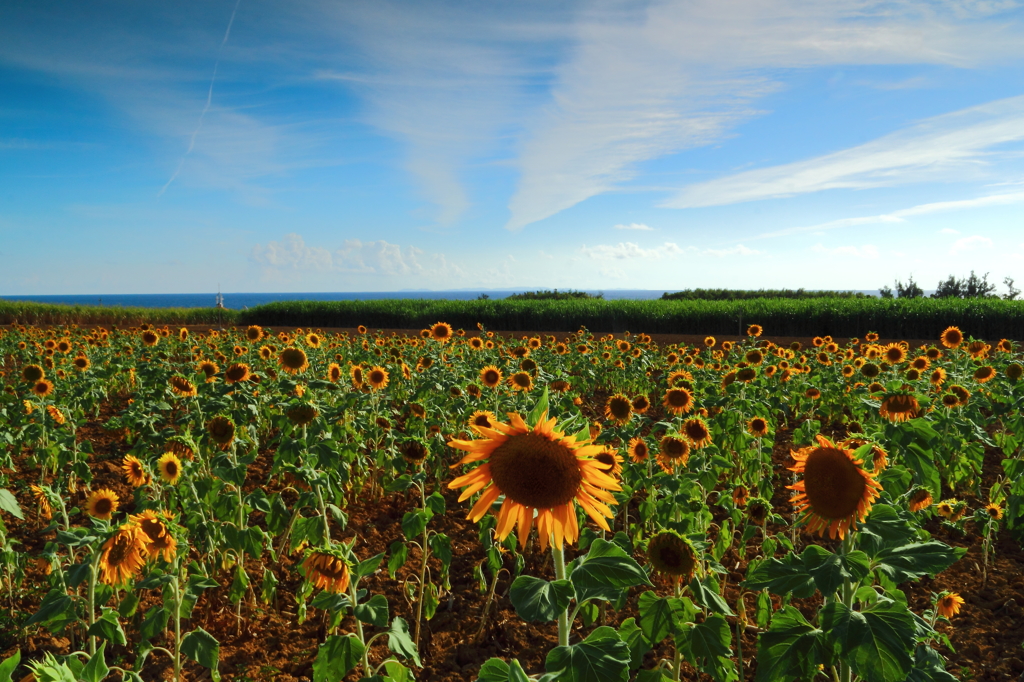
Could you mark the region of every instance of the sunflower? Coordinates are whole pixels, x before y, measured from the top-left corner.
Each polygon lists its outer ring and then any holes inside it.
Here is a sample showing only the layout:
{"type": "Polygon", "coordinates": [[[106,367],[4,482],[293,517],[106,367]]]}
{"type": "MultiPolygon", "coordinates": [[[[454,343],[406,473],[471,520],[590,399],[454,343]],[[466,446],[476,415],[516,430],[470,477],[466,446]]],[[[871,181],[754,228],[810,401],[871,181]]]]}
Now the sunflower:
{"type": "Polygon", "coordinates": [[[756,324],[748,325],[747,332],[748,337],[760,337],[763,332],[762,326],[756,324]]]}
{"type": "Polygon", "coordinates": [[[309,366],[308,359],[305,352],[300,348],[292,346],[283,350],[279,356],[279,362],[283,370],[290,374],[294,374],[304,372],[309,366]]]}
{"type": "Polygon", "coordinates": [[[359,364],[350,366],[350,375],[353,387],[358,390],[363,388],[364,380],[363,367],[359,364]]]}
{"type": "Polygon", "coordinates": [[[702,418],[695,417],[685,421],[682,426],[682,433],[688,438],[695,449],[699,449],[711,444],[712,440],[710,431],[707,425],[702,418]]]}
{"type": "Polygon", "coordinates": [[[133,455],[128,455],[123,459],[122,469],[129,484],[134,487],[139,487],[149,482],[149,477],[142,462],[138,458],[133,455]]]}
{"type": "Polygon", "coordinates": [[[302,403],[291,407],[285,411],[285,415],[295,426],[300,427],[308,425],[320,415],[315,407],[307,403],[302,403]]]}
{"type": "Polygon", "coordinates": [[[972,358],[979,359],[988,357],[988,351],[990,350],[991,346],[982,341],[973,341],[968,344],[967,349],[972,358]]]}
{"type": "Polygon", "coordinates": [[[670,412],[676,415],[684,414],[693,409],[694,403],[693,396],[691,392],[685,388],[680,387],[667,390],[663,399],[663,406],[670,412]]]}
{"type": "Polygon", "coordinates": [[[442,322],[437,322],[429,330],[429,337],[436,341],[444,343],[451,339],[453,332],[452,328],[448,323],[442,322]]]}
{"type": "Polygon", "coordinates": [[[260,341],[264,336],[263,330],[260,326],[256,325],[250,325],[246,331],[246,337],[249,341],[254,343],[260,341]]]}
{"type": "Polygon", "coordinates": [[[420,464],[424,462],[429,455],[429,449],[426,443],[418,439],[409,439],[400,444],[399,449],[405,461],[411,464],[420,464]]]}
{"type": "Polygon", "coordinates": [[[171,533],[167,525],[167,520],[151,510],[146,510],[138,514],[130,516],[130,520],[141,532],[140,538],[144,546],[144,551],[152,557],[161,556],[165,562],[170,563],[174,560],[177,548],[177,542],[171,533]]]}
{"type": "Polygon", "coordinates": [[[917,512],[927,508],[932,505],[933,499],[931,493],[927,488],[919,487],[912,492],[908,500],[909,510],[912,512],[917,512]]]}
{"type": "Polygon", "coordinates": [[[1019,380],[1024,374],[1024,367],[1019,363],[1010,363],[1005,370],[1006,375],[1010,380],[1015,381],[1019,380]]]}
{"type": "Polygon", "coordinates": [[[145,562],[143,557],[145,541],[142,537],[142,532],[135,524],[129,523],[121,526],[103,545],[99,563],[100,571],[100,580],[104,583],[110,585],[122,585],[139,572],[145,562]]]}
{"type": "Polygon", "coordinates": [[[607,448],[593,457],[594,459],[603,465],[605,471],[614,476],[620,476],[622,471],[622,464],[624,460],[619,454],[612,449],[607,448]]]}
{"type": "Polygon", "coordinates": [[[217,364],[209,360],[205,360],[199,363],[198,370],[204,374],[205,374],[207,383],[215,381],[215,377],[219,372],[219,368],[217,364]]]}
{"type": "Polygon", "coordinates": [[[882,357],[884,361],[891,365],[899,364],[905,361],[907,354],[905,349],[900,345],[896,343],[886,345],[882,350],[882,357]]]}
{"type": "Polygon", "coordinates": [[[420,419],[425,419],[427,413],[425,408],[422,404],[416,403],[410,403],[409,408],[410,414],[414,417],[420,419]]]}
{"type": "Polygon", "coordinates": [[[688,582],[692,577],[697,565],[697,554],[693,547],[687,539],[672,530],[663,530],[656,534],[648,543],[647,552],[648,561],[655,570],[674,577],[680,582],[688,582]]]}
{"type": "Polygon", "coordinates": [[[949,518],[953,516],[954,512],[954,506],[957,502],[954,500],[942,500],[937,506],[938,513],[945,518],[949,518]]]}
{"type": "Polygon", "coordinates": [[[622,488],[593,457],[605,448],[556,430],[556,419],[548,419],[545,411],[533,427],[529,426],[518,413],[510,413],[510,424],[496,423],[493,429],[479,429],[486,438],[471,441],[451,440],[448,445],[468,453],[456,466],[488,460],[467,474],[448,483],[449,488],[466,488],[459,497],[462,502],[478,491],[483,493],[469,513],[470,520],[479,521],[499,496],[504,494],[504,501],[497,515],[497,538],[503,541],[518,525],[520,543],[524,545],[534,522],[535,511],[539,541],[543,550],[553,540],[556,547],[575,542],[579,534],[575,506],[577,502],[602,529],[611,530],[605,519],[614,517],[608,504],[616,504],[611,492],[622,488]]]}
{"type": "Polygon", "coordinates": [[[88,370],[91,364],[89,358],[83,355],[80,355],[75,357],[72,361],[72,366],[78,371],[84,371],[88,370]]]}
{"type": "Polygon", "coordinates": [[[647,396],[642,394],[636,396],[632,399],[631,404],[633,411],[638,414],[645,414],[650,407],[650,402],[647,396]]]}
{"type": "Polygon", "coordinates": [[[229,444],[233,441],[235,434],[235,426],[230,419],[222,416],[216,416],[207,423],[207,430],[211,439],[216,443],[225,446],[229,444]]]}
{"type": "Polygon", "coordinates": [[[991,365],[984,365],[976,369],[973,374],[973,377],[979,384],[988,382],[996,376],[996,371],[991,365]]]}
{"type": "Polygon", "coordinates": [[[905,393],[892,393],[886,395],[882,401],[879,410],[879,414],[884,418],[894,422],[904,422],[917,417],[919,413],[920,409],[917,399],[914,395],[905,393]]]}
{"type": "Polygon", "coordinates": [[[103,520],[110,520],[113,514],[117,510],[119,503],[119,497],[114,491],[104,488],[92,492],[88,497],[85,504],[85,510],[87,514],[95,518],[103,520]]]}
{"type": "Polygon", "coordinates": [[[46,405],[46,412],[58,426],[62,425],[66,423],[66,418],[60,409],[53,405],[46,405]]]}
{"type": "Polygon", "coordinates": [[[735,505],[739,507],[745,506],[749,499],[749,491],[744,485],[738,485],[733,491],[732,498],[735,505]]]}
{"type": "Polygon", "coordinates": [[[192,383],[183,377],[175,375],[170,378],[169,382],[172,392],[181,397],[193,397],[197,395],[197,389],[192,383]]]}
{"type": "Polygon", "coordinates": [[[941,368],[936,368],[929,374],[929,380],[930,384],[936,387],[940,387],[944,382],[947,376],[945,369],[941,368]]]}
{"type": "Polygon", "coordinates": [[[769,432],[769,425],[766,419],[762,417],[754,417],[747,421],[747,427],[748,433],[757,438],[762,438],[768,436],[769,432]]]}
{"type": "Polygon", "coordinates": [[[644,439],[638,436],[633,438],[629,442],[627,451],[632,462],[636,463],[640,463],[646,460],[650,454],[648,445],[644,439]]]}
{"type": "Polygon", "coordinates": [[[956,326],[950,326],[941,333],[940,337],[940,341],[943,346],[949,349],[957,348],[963,341],[963,334],[956,326]]]}
{"type": "Polygon", "coordinates": [[[942,406],[950,410],[960,405],[960,401],[957,395],[953,393],[947,393],[942,396],[941,401],[942,406]]]}
{"type": "Polygon", "coordinates": [[[665,473],[672,473],[677,466],[684,466],[687,464],[690,452],[690,444],[686,439],[676,436],[666,435],[661,438],[659,445],[658,463],[665,473]]]}
{"type": "Polygon", "coordinates": [[[251,369],[247,363],[232,363],[225,371],[224,376],[226,384],[230,385],[247,381],[251,378],[251,369]]]}
{"type": "Polygon", "coordinates": [[[480,350],[484,348],[484,343],[483,339],[478,336],[470,337],[469,344],[470,348],[474,350],[480,350]]]}
{"type": "Polygon", "coordinates": [[[308,346],[312,348],[320,348],[322,341],[321,337],[317,334],[311,332],[305,336],[305,341],[308,346]]]}
{"type": "Polygon", "coordinates": [[[954,384],[949,387],[949,391],[957,396],[960,406],[966,405],[969,401],[971,394],[967,389],[960,385],[954,384]]]}
{"type": "Polygon", "coordinates": [[[498,421],[495,414],[489,411],[476,410],[470,417],[469,422],[469,427],[479,427],[493,429],[495,425],[498,421]]]}
{"type": "Polygon", "coordinates": [[[159,341],[160,337],[158,334],[151,330],[147,330],[141,335],[141,339],[144,345],[148,347],[152,347],[157,345],[159,341]]]}
{"type": "Polygon", "coordinates": [[[165,452],[157,461],[157,466],[161,479],[167,484],[176,485],[181,475],[181,461],[173,452],[165,452]]]}
{"type": "Polygon", "coordinates": [[[40,511],[40,515],[43,519],[48,520],[52,518],[52,507],[46,493],[42,487],[32,484],[30,488],[33,497],[36,501],[40,511]]]}
{"type": "Polygon", "coordinates": [[[704,339],[704,344],[706,348],[713,348],[717,342],[714,336],[709,336],[704,339]]]}
{"type": "Polygon", "coordinates": [[[626,424],[632,416],[633,408],[631,401],[624,395],[620,394],[616,394],[609,397],[606,402],[605,409],[605,418],[620,426],[626,424]]]}
{"type": "Polygon", "coordinates": [[[815,400],[821,397],[821,391],[815,387],[810,387],[805,390],[804,395],[811,400],[815,400]]]}
{"type": "Polygon", "coordinates": [[[864,470],[860,461],[854,459],[852,451],[840,448],[823,436],[818,435],[818,446],[811,446],[792,453],[797,465],[789,469],[804,478],[788,488],[797,492],[791,500],[796,512],[802,514],[810,532],[818,532],[822,537],[827,533],[832,538],[844,538],[847,532],[855,527],[857,522],[865,519],[874,501],[878,498],[881,487],[874,479],[875,475],[864,470]]]}
{"type": "Polygon", "coordinates": [[[309,551],[301,567],[307,578],[317,588],[321,588],[331,593],[343,594],[348,590],[350,579],[349,567],[345,559],[334,552],[322,549],[309,551]]]}
{"type": "Polygon", "coordinates": [[[533,389],[533,383],[531,375],[529,373],[520,371],[509,376],[508,381],[513,390],[527,392],[533,389]]]}
{"type": "Polygon", "coordinates": [[[48,380],[44,379],[35,383],[32,390],[38,397],[45,397],[49,395],[53,392],[54,384],[48,380]]]}
{"type": "Polygon", "coordinates": [[[366,381],[374,391],[384,389],[388,385],[389,375],[387,371],[382,367],[378,366],[373,366],[366,374],[366,381]]]}
{"type": "Polygon", "coordinates": [[[489,365],[481,370],[479,376],[481,383],[488,388],[497,388],[502,381],[503,375],[500,369],[493,365],[489,365]]]}
{"type": "Polygon", "coordinates": [[[760,526],[763,525],[768,518],[772,511],[771,504],[767,500],[757,497],[752,499],[748,502],[747,509],[748,516],[753,524],[760,526]]]}
{"type": "Polygon", "coordinates": [[[964,602],[963,598],[958,593],[946,591],[938,599],[936,603],[936,609],[939,615],[949,619],[958,614],[964,602]]]}
{"type": "Polygon", "coordinates": [[[1003,514],[1003,510],[999,504],[994,503],[990,503],[985,507],[985,511],[989,517],[998,520],[1002,518],[1003,514]]]}
{"type": "Polygon", "coordinates": [[[342,373],[340,366],[336,363],[331,363],[328,367],[326,377],[329,382],[336,383],[341,379],[342,373]]]}

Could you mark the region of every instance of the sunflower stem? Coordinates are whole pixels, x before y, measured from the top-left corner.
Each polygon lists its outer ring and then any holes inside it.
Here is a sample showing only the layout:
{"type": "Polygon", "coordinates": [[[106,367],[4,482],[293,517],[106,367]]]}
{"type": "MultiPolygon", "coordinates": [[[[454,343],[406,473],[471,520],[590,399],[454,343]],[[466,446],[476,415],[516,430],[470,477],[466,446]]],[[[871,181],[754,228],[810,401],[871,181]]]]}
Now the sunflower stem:
{"type": "MultiPolygon", "coordinates": [[[[849,577],[843,580],[841,596],[843,604],[852,610],[855,599],[855,586],[853,582],[849,577]]],[[[853,551],[854,543],[854,531],[850,530],[842,540],[841,549],[841,553],[844,557],[853,551]]],[[[840,660],[840,682],[852,682],[852,670],[847,660],[844,658],[840,660]]]]}
{"type": "MultiPolygon", "coordinates": [[[[552,544],[551,554],[553,559],[555,574],[557,580],[564,580],[566,577],[566,571],[564,553],[564,547],[560,544],[552,544]]],[[[568,607],[558,615],[558,638],[559,646],[569,646],[569,631],[570,625],[568,615],[568,607]]]]}
{"type": "MultiPolygon", "coordinates": [[[[90,566],[88,592],[89,620],[89,628],[91,629],[96,620],[95,611],[95,597],[97,577],[97,570],[102,551],[98,549],[94,551],[90,566]]],[[[96,635],[89,635],[89,647],[90,655],[96,654],[96,635]]]]}

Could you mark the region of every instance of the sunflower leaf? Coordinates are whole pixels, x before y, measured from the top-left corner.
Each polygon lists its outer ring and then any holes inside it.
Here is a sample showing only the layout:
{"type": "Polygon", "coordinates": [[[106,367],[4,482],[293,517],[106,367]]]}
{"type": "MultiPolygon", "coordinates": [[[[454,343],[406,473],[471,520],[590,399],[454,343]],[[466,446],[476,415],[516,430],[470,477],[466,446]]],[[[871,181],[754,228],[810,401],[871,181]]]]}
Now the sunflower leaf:
{"type": "Polygon", "coordinates": [[[91,656],[80,674],[80,678],[86,682],[100,682],[109,674],[110,670],[105,661],[105,653],[106,641],[102,641],[95,653],[91,656]]]}
{"type": "Polygon", "coordinates": [[[872,607],[861,612],[854,611],[841,602],[833,602],[825,606],[820,613],[821,628],[832,643],[835,652],[849,662],[854,672],[867,682],[903,682],[909,674],[913,664],[909,651],[914,650],[915,638],[914,618],[906,606],[888,599],[879,599],[872,607]]]}
{"type": "Polygon", "coordinates": [[[719,595],[717,582],[710,574],[702,581],[695,577],[691,580],[689,586],[695,602],[713,612],[727,616],[733,616],[737,615],[731,609],[726,601],[719,595]]]}
{"type": "Polygon", "coordinates": [[[643,568],[619,546],[613,542],[598,538],[594,540],[588,553],[576,560],[570,579],[577,588],[589,589],[602,588],[625,588],[641,585],[652,585],[643,568]]]}
{"type": "Polygon", "coordinates": [[[549,652],[544,666],[553,679],[559,682],[624,682],[628,679],[630,662],[630,646],[622,641],[617,631],[610,627],[603,626],[596,629],[583,641],[574,645],[556,647],[549,652]]]}
{"type": "Polygon", "coordinates": [[[0,489],[0,510],[7,512],[16,518],[23,521],[24,517],[19,504],[13,494],[7,489],[0,489]]]}
{"type": "Polygon", "coordinates": [[[373,596],[366,602],[355,606],[354,613],[357,618],[361,621],[379,627],[386,627],[388,623],[389,609],[388,599],[383,595],[378,594],[373,596]]]}
{"type": "Polygon", "coordinates": [[[659,598],[656,593],[649,591],[642,594],[639,599],[640,625],[644,636],[653,643],[659,643],[668,636],[676,634],[683,623],[691,621],[695,614],[691,604],[689,610],[681,598],[659,598]]]}
{"type": "Polygon", "coordinates": [[[542,417],[546,416],[549,406],[549,391],[547,386],[545,386],[542,395],[529,413],[526,420],[530,426],[536,425],[542,417]]]}
{"type": "Polygon", "coordinates": [[[215,682],[221,678],[218,671],[219,661],[219,643],[213,635],[199,627],[185,635],[182,639],[179,651],[198,664],[211,670],[211,676],[215,682]]]}
{"type": "Polygon", "coordinates": [[[794,606],[786,606],[774,614],[769,631],[761,634],[759,641],[757,657],[758,664],[756,682],[780,682],[795,679],[812,679],[816,673],[818,665],[828,663],[829,653],[823,631],[811,625],[794,606]]]}
{"type": "Polygon", "coordinates": [[[935,575],[945,570],[967,553],[965,548],[954,548],[937,540],[924,543],[912,543],[900,547],[884,549],[875,556],[876,568],[897,584],[926,575],[935,575]]]}
{"type": "Polygon", "coordinates": [[[737,679],[735,666],[730,657],[732,653],[731,649],[732,637],[730,626],[722,615],[712,614],[702,623],[684,629],[676,638],[676,645],[687,659],[701,671],[711,676],[718,682],[730,682],[737,679]]]}
{"type": "Polygon", "coordinates": [[[529,678],[526,674],[521,665],[517,659],[512,659],[510,664],[499,658],[491,658],[481,666],[478,677],[478,682],[529,682],[529,678]]]}
{"type": "Polygon", "coordinates": [[[361,662],[365,649],[363,643],[353,634],[341,636],[332,634],[320,647],[313,665],[313,682],[341,682],[347,674],[361,662]]]}
{"type": "Polygon", "coordinates": [[[629,618],[622,623],[619,629],[619,633],[620,639],[628,645],[630,650],[630,669],[635,670],[641,667],[644,655],[652,648],[651,643],[636,623],[636,618],[629,618]]]}
{"type": "Polygon", "coordinates": [[[0,682],[11,682],[13,673],[17,668],[21,660],[21,653],[20,648],[16,648],[12,656],[9,657],[0,662],[0,682]]]}
{"type": "Polygon", "coordinates": [[[392,622],[388,635],[388,646],[392,651],[413,661],[417,667],[422,667],[417,648],[409,633],[408,623],[402,617],[395,617],[392,622]]]}
{"type": "Polygon", "coordinates": [[[784,596],[790,593],[796,598],[806,598],[812,596],[816,589],[814,579],[799,556],[790,553],[781,560],[774,558],[770,558],[748,571],[746,579],[743,583],[744,589],[751,591],[766,589],[775,594],[784,596]]]}
{"type": "Polygon", "coordinates": [[[575,595],[573,584],[568,580],[548,581],[528,575],[520,575],[513,583],[509,592],[509,597],[518,615],[525,620],[530,621],[548,622],[556,620],[559,614],[565,611],[575,595]]]}
{"type": "Polygon", "coordinates": [[[870,573],[870,566],[868,556],[863,551],[855,551],[845,555],[835,554],[817,545],[809,545],[800,556],[809,573],[813,578],[818,589],[824,596],[833,595],[846,580],[858,582],[870,573]]]}

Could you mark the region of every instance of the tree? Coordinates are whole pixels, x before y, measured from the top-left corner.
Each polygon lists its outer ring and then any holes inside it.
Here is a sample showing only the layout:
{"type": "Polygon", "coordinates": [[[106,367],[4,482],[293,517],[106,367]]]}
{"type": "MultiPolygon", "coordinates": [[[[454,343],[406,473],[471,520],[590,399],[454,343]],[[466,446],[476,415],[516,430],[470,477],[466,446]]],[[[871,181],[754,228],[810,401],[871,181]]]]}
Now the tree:
{"type": "Polygon", "coordinates": [[[924,292],[915,281],[911,273],[906,284],[898,280],[894,281],[897,297],[900,298],[916,298],[923,297],[924,292]]]}
{"type": "Polygon", "coordinates": [[[936,291],[932,294],[932,298],[986,298],[995,296],[996,284],[987,282],[988,272],[979,278],[972,269],[969,277],[961,279],[951,275],[945,280],[939,282],[936,291]]]}
{"type": "Polygon", "coordinates": [[[1005,277],[1003,281],[1004,285],[1008,288],[1008,292],[1002,297],[1006,300],[1016,300],[1022,291],[1014,287],[1014,279],[1010,277],[1005,277]]]}

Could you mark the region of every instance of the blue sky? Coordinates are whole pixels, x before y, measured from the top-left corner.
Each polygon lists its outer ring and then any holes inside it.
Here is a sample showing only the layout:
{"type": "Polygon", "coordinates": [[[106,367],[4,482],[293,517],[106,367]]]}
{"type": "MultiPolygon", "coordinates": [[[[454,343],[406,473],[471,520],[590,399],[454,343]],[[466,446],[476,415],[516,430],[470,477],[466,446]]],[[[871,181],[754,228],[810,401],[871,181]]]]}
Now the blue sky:
{"type": "Polygon", "coordinates": [[[1024,10],[1013,0],[873,2],[866,0],[767,0],[438,2],[209,0],[200,3],[5,1],[0,14],[0,295],[258,291],[359,291],[523,287],[665,289],[700,287],[873,288],[911,274],[927,289],[949,274],[991,273],[990,280],[1024,279],[1024,10]]]}

